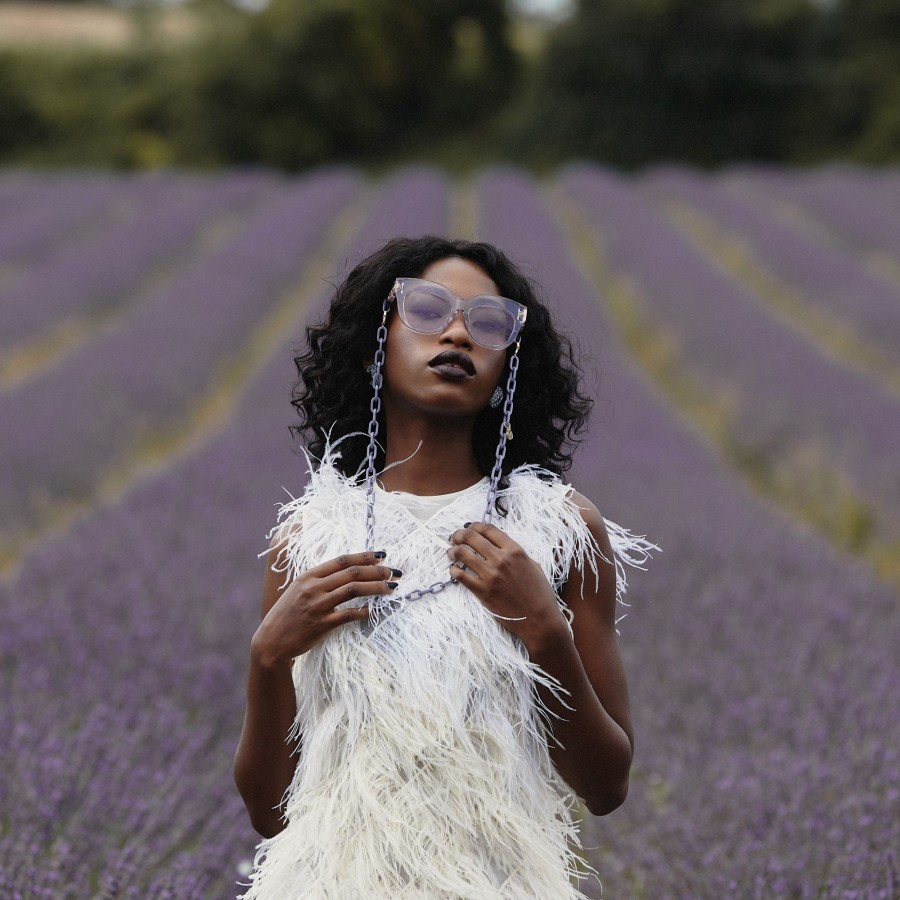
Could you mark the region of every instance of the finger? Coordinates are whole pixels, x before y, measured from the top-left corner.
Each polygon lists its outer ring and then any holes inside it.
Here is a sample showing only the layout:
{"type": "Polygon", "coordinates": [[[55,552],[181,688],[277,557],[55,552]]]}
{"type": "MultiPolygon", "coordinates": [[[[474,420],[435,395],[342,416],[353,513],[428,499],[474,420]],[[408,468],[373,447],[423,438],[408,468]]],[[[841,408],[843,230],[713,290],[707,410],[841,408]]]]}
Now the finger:
{"type": "MultiPolygon", "coordinates": [[[[506,533],[496,526],[492,524],[480,522],[471,522],[466,524],[451,537],[451,541],[457,535],[469,535],[474,532],[482,536],[496,547],[501,548],[516,546],[516,544],[506,533]]],[[[466,544],[470,541],[465,540],[466,544]]]]}
{"type": "Polygon", "coordinates": [[[474,526],[469,526],[454,533],[451,539],[452,547],[461,546],[467,546],[484,558],[486,558],[498,548],[496,544],[492,543],[488,538],[476,530],[474,526]]]}
{"type": "Polygon", "coordinates": [[[482,578],[482,568],[485,563],[484,557],[467,544],[455,544],[450,547],[447,552],[449,558],[454,561],[457,565],[464,565],[467,569],[472,571],[477,578],[482,578]]]}
{"type": "Polygon", "coordinates": [[[356,621],[360,621],[368,619],[369,613],[368,605],[364,604],[357,607],[346,607],[339,610],[335,610],[327,615],[324,621],[328,627],[333,628],[356,621]]]}
{"type": "Polygon", "coordinates": [[[346,554],[336,557],[308,570],[311,575],[318,578],[323,578],[345,569],[356,566],[369,566],[382,564],[385,557],[385,551],[366,551],[358,553],[346,554]]]}
{"type": "Polygon", "coordinates": [[[462,568],[459,562],[453,562],[449,568],[448,572],[450,577],[474,592],[476,592],[478,587],[481,585],[481,581],[474,572],[467,568],[462,568]]]}
{"type": "Polygon", "coordinates": [[[402,576],[402,572],[398,569],[382,565],[353,565],[338,571],[321,579],[321,589],[326,592],[332,592],[352,582],[379,582],[394,581],[402,576]]]}
{"type": "Polygon", "coordinates": [[[324,606],[333,610],[340,604],[352,601],[361,597],[390,594],[399,586],[397,581],[351,581],[336,588],[332,591],[325,595],[324,606]]]}

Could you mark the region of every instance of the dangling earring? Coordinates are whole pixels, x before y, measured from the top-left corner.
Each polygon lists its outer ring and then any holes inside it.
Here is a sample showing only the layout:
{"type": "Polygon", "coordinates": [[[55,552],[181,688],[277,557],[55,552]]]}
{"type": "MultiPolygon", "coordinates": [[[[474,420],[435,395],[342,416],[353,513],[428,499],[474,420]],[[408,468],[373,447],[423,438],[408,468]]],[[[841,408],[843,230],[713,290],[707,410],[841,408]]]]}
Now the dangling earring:
{"type": "Polygon", "coordinates": [[[495,409],[499,407],[503,399],[503,391],[498,384],[495,388],[489,400],[489,404],[492,409],[495,409]]]}
{"type": "Polygon", "coordinates": [[[370,382],[373,389],[376,385],[376,378],[378,374],[378,370],[376,365],[373,361],[366,369],[366,373],[367,372],[370,378],[370,382]]]}

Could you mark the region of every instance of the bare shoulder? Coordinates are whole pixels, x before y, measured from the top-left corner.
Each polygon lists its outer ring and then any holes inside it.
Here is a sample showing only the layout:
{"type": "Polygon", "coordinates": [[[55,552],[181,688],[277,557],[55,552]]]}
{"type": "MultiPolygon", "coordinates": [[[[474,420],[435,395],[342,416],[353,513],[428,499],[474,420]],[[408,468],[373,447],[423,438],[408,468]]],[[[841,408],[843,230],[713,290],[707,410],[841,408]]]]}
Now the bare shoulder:
{"type": "Polygon", "coordinates": [[[600,702],[613,719],[624,729],[633,748],[633,733],[630,718],[627,681],[619,650],[615,624],[617,616],[616,573],[613,551],[605,521],[594,503],[580,493],[572,492],[571,497],[581,511],[582,518],[596,542],[599,553],[594,559],[597,569],[596,580],[587,564],[580,569],[573,565],[569,578],[563,588],[562,598],[573,614],[572,621],[573,638],[586,673],[600,702]]]}
{"type": "Polygon", "coordinates": [[[564,594],[567,605],[574,610],[588,602],[595,611],[602,611],[607,615],[603,617],[614,621],[616,598],[616,575],[613,551],[604,518],[595,504],[580,492],[573,490],[569,496],[578,508],[582,519],[596,543],[599,554],[594,561],[597,567],[598,577],[595,585],[594,579],[589,574],[589,566],[580,572],[574,564],[564,590],[564,594]],[[584,573],[588,573],[589,577],[584,577],[584,573]]]}
{"type": "Polygon", "coordinates": [[[581,517],[596,541],[604,557],[608,560],[612,560],[612,549],[605,521],[596,505],[588,498],[579,492],[573,489],[569,496],[580,511],[581,517]]]}

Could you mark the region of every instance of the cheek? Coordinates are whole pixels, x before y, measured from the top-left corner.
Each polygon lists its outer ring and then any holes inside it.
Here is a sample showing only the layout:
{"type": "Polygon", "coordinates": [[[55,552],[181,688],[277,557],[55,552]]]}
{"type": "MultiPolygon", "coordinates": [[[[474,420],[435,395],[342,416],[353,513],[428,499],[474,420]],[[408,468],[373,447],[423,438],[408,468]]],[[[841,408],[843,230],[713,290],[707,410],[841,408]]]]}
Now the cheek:
{"type": "Polygon", "coordinates": [[[415,348],[410,346],[410,337],[416,337],[403,325],[395,320],[389,325],[387,339],[385,343],[385,354],[384,373],[387,378],[392,376],[395,380],[404,378],[408,362],[413,358],[413,352],[415,348]]]}
{"type": "Polygon", "coordinates": [[[506,377],[508,368],[506,354],[504,351],[498,351],[496,356],[491,362],[491,373],[495,382],[505,388],[506,377]]]}
{"type": "Polygon", "coordinates": [[[385,360],[385,366],[396,357],[402,356],[402,336],[395,327],[395,322],[393,318],[388,323],[387,337],[384,344],[385,360]]]}

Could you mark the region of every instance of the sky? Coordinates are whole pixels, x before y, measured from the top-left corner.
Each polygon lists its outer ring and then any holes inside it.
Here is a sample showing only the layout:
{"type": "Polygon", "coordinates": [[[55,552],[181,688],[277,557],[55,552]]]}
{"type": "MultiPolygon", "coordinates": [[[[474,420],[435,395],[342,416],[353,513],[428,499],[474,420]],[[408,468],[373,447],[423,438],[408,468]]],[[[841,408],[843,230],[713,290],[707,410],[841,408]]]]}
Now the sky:
{"type": "Polygon", "coordinates": [[[555,18],[562,18],[569,14],[574,10],[575,0],[513,0],[513,5],[527,13],[540,13],[555,18]]]}

